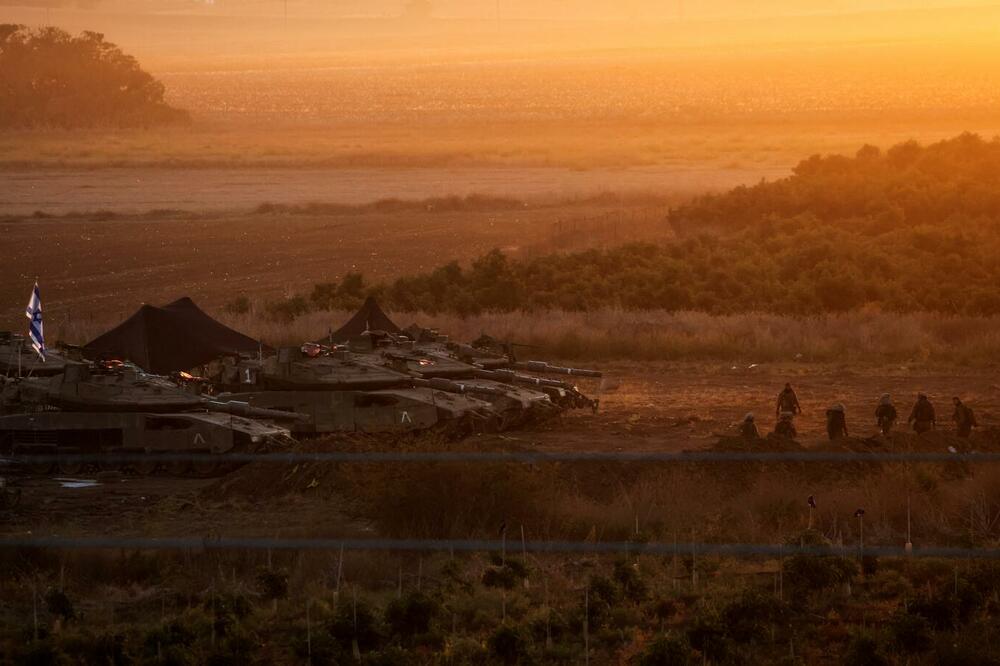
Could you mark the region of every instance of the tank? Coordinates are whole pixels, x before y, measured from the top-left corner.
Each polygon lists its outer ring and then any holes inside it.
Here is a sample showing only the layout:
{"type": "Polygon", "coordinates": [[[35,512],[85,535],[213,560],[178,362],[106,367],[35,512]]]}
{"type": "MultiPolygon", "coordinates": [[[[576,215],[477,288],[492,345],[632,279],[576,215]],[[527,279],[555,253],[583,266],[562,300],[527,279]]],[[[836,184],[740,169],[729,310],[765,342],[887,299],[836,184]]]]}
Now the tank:
{"type": "Polygon", "coordinates": [[[281,348],[277,354],[262,360],[226,358],[216,368],[213,378],[220,399],[244,401],[254,407],[290,411],[307,418],[292,425],[292,433],[311,435],[348,432],[379,433],[400,433],[433,430],[459,435],[498,427],[498,415],[482,392],[464,391],[460,386],[446,381],[431,382],[374,362],[370,358],[344,350],[332,350],[308,343],[301,348],[281,348]]]}
{"type": "Polygon", "coordinates": [[[500,342],[485,335],[470,344],[455,343],[435,331],[412,326],[404,332],[405,339],[395,336],[385,336],[375,343],[384,356],[403,359],[407,371],[427,376],[443,376],[464,380],[477,379],[543,393],[560,409],[589,408],[596,411],[599,400],[586,397],[574,383],[534,376],[538,374],[555,374],[569,377],[602,378],[600,371],[559,366],[543,361],[518,361],[515,354],[515,347],[527,346],[500,342]]]}
{"type": "Polygon", "coordinates": [[[491,404],[498,416],[500,429],[505,429],[544,419],[556,415],[561,410],[552,395],[540,386],[529,386],[527,382],[519,383],[460,360],[447,352],[427,346],[419,347],[407,341],[388,341],[371,352],[372,356],[393,369],[422,380],[445,380],[467,392],[481,396],[491,404]]]}
{"type": "Polygon", "coordinates": [[[282,447],[291,441],[286,424],[303,419],[300,415],[275,410],[259,409],[245,403],[215,400],[194,393],[164,377],[146,374],[133,366],[120,364],[100,365],[67,361],[60,374],[38,377],[8,377],[0,380],[0,450],[30,460],[32,455],[69,456],[54,463],[42,458],[29,465],[38,474],[55,470],[67,474],[79,474],[86,463],[70,458],[77,455],[107,455],[107,462],[98,462],[98,468],[118,468],[137,473],[151,473],[163,466],[176,475],[210,476],[226,468],[225,453],[250,452],[282,447]],[[157,459],[163,454],[210,454],[213,459],[196,462],[157,459]],[[124,455],[131,459],[126,463],[115,461],[124,455]]]}
{"type": "MultiPolygon", "coordinates": [[[[263,360],[223,358],[213,372],[214,385],[228,399],[240,400],[259,407],[293,411],[308,416],[308,422],[292,426],[296,434],[320,434],[334,432],[388,433],[438,429],[458,434],[479,430],[503,430],[550,418],[569,408],[596,407],[596,402],[583,395],[571,384],[514,371],[515,361],[469,345],[456,345],[436,334],[421,329],[415,339],[406,334],[371,332],[350,339],[346,344],[330,346],[309,342],[298,348],[286,348],[263,360]]],[[[524,368],[535,371],[568,370],[537,361],[524,368]]]]}
{"type": "Polygon", "coordinates": [[[392,370],[417,382],[438,382],[443,390],[473,396],[490,404],[499,428],[506,428],[550,417],[572,408],[590,408],[596,411],[599,402],[583,394],[572,380],[563,381],[539,376],[555,374],[576,377],[600,378],[601,372],[556,366],[543,361],[521,361],[516,358],[515,349],[531,347],[500,341],[485,334],[471,344],[454,343],[436,330],[413,325],[405,329],[398,327],[381,308],[373,297],[369,297],[355,315],[337,330],[331,330],[325,339],[305,345],[320,355],[349,358],[358,363],[392,370]]]}

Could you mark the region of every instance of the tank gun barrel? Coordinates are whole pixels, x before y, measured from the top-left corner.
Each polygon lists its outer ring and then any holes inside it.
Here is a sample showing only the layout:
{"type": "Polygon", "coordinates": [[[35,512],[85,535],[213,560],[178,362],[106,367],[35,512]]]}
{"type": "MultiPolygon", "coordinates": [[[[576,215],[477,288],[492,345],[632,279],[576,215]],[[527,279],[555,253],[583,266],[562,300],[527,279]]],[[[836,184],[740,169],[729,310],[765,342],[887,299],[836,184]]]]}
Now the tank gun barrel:
{"type": "Polygon", "coordinates": [[[512,370],[478,370],[474,373],[474,377],[508,383],[556,388],[568,390],[575,390],[575,387],[565,382],[555,380],[524,375],[517,373],[512,370]]]}
{"type": "Polygon", "coordinates": [[[474,375],[479,378],[490,379],[507,383],[513,383],[538,387],[552,396],[556,394],[555,400],[559,401],[568,400],[576,406],[588,406],[596,410],[597,401],[587,397],[574,386],[565,382],[549,379],[519,374],[509,369],[499,370],[478,370],[474,375]]]}
{"type": "Polygon", "coordinates": [[[413,387],[424,387],[451,393],[476,393],[489,395],[502,396],[506,394],[503,391],[489,387],[473,386],[468,386],[462,383],[441,378],[433,378],[429,379],[412,379],[413,387]]]}
{"type": "Polygon", "coordinates": [[[600,371],[559,366],[553,365],[543,361],[531,361],[511,363],[513,368],[526,371],[533,372],[553,374],[572,375],[584,377],[597,378],[603,377],[600,371]]]}
{"type": "Polygon", "coordinates": [[[265,408],[255,407],[246,402],[238,401],[221,401],[206,399],[202,403],[209,411],[226,413],[247,418],[295,421],[308,421],[308,415],[294,412],[265,408]]]}

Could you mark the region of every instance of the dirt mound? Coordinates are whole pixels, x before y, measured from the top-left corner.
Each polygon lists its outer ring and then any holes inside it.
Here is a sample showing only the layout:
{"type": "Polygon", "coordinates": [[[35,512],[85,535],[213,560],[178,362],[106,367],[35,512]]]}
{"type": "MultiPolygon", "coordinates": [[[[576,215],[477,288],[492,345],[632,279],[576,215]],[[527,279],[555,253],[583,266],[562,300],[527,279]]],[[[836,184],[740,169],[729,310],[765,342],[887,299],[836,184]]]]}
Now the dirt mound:
{"type": "Polygon", "coordinates": [[[949,453],[1000,452],[1000,428],[989,427],[976,431],[970,438],[960,438],[952,430],[936,430],[921,434],[901,431],[891,433],[887,436],[859,437],[849,437],[832,441],[824,441],[816,446],[805,447],[797,441],[771,435],[763,439],[751,440],[740,437],[720,437],[708,450],[715,452],[764,452],[771,453],[794,452],[824,452],[889,453],[949,453]]]}
{"type": "MultiPolygon", "coordinates": [[[[815,446],[806,447],[796,441],[772,436],[758,440],[749,440],[739,437],[720,437],[708,450],[715,452],[765,452],[770,453],[797,452],[870,454],[875,453],[943,453],[1000,452],[1000,428],[991,427],[975,432],[971,438],[959,438],[953,431],[937,430],[921,434],[909,432],[895,432],[886,437],[880,436],[863,438],[851,437],[821,443],[815,446]]],[[[764,476],[788,474],[820,484],[835,484],[843,482],[854,482],[859,478],[880,473],[896,463],[859,460],[830,462],[739,461],[728,464],[698,464],[697,471],[709,481],[746,486],[759,482],[764,476]]],[[[956,460],[942,464],[928,462],[930,473],[946,478],[962,478],[970,473],[970,463],[956,460]]]]}
{"type": "Polygon", "coordinates": [[[838,452],[843,451],[863,453],[869,452],[892,453],[952,453],[993,452],[1000,451],[1000,429],[992,427],[978,431],[968,438],[960,438],[953,431],[943,430],[936,430],[920,434],[909,432],[894,432],[885,437],[879,436],[864,438],[851,437],[823,443],[811,450],[827,452],[838,452]]]}
{"type": "Polygon", "coordinates": [[[709,449],[714,452],[744,452],[748,453],[759,452],[777,453],[792,452],[801,452],[807,450],[801,444],[788,438],[770,435],[765,438],[752,440],[741,437],[720,437],[709,449]]]}

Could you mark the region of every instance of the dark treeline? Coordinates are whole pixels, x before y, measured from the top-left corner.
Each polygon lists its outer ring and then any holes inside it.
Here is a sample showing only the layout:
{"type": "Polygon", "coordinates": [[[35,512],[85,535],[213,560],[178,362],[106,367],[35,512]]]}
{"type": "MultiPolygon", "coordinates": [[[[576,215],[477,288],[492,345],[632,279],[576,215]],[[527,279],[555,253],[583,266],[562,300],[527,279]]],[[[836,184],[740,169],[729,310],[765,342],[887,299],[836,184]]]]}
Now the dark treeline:
{"type": "Polygon", "coordinates": [[[896,145],[883,152],[870,144],[862,147],[853,158],[841,155],[813,156],[801,162],[790,177],[749,187],[738,187],[724,194],[704,196],[673,211],[669,220],[679,233],[698,233],[710,229],[738,229],[756,225],[765,220],[810,215],[826,222],[877,221],[885,228],[912,227],[919,225],[938,225],[952,218],[967,220],[979,218],[1000,219],[1000,139],[986,140],[969,133],[924,147],[913,141],[896,145]]]}
{"type": "Polygon", "coordinates": [[[54,127],[69,128],[103,126],[116,127],[141,127],[189,121],[188,113],[168,106],[164,100],[164,86],[141,68],[136,60],[105,40],[103,34],[86,31],[75,37],[60,29],[51,27],[32,30],[22,25],[0,24],[0,127],[54,127]]]}
{"type": "Polygon", "coordinates": [[[1000,143],[965,135],[924,148],[909,142],[882,153],[867,146],[854,157],[811,158],[801,163],[790,178],[703,198],[672,213],[670,221],[690,231],[668,245],[638,244],[516,261],[496,250],[463,267],[453,261],[428,273],[400,278],[388,284],[368,285],[355,273],[336,283],[316,285],[311,294],[269,306],[274,316],[287,317],[311,309],[352,308],[368,293],[380,296],[392,310],[473,314],[483,311],[560,309],[577,311],[603,307],[634,309],[698,310],[713,313],[765,312],[803,314],[846,311],[866,306],[892,311],[980,315],[1000,314],[1000,143]]]}

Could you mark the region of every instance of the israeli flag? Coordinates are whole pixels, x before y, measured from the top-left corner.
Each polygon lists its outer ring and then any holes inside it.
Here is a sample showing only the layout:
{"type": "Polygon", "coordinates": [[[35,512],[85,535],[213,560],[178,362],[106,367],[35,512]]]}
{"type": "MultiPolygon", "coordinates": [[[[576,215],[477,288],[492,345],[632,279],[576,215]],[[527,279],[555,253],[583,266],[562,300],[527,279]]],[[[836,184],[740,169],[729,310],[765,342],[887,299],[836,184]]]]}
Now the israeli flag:
{"type": "Polygon", "coordinates": [[[43,362],[45,362],[45,349],[43,329],[42,308],[37,281],[34,286],[30,300],[26,310],[26,316],[30,320],[29,329],[29,336],[34,350],[40,357],[43,362]]]}

